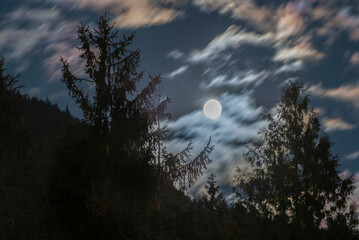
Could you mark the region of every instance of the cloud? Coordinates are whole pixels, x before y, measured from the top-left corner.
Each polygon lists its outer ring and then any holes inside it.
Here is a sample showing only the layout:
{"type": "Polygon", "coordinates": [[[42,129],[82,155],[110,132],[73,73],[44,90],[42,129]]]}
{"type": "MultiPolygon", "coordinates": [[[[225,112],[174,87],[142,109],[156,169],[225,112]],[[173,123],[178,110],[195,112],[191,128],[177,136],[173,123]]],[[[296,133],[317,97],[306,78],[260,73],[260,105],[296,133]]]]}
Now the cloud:
{"type": "Polygon", "coordinates": [[[353,53],[351,57],[349,62],[353,65],[359,65],[359,52],[354,52],[356,53],[353,53]]]}
{"type": "MultiPolygon", "coordinates": [[[[250,142],[259,138],[257,133],[260,128],[264,127],[266,123],[262,119],[263,107],[256,107],[251,93],[249,91],[240,95],[224,93],[217,99],[221,102],[223,111],[219,119],[213,120],[206,118],[201,110],[196,110],[182,116],[173,122],[169,124],[172,132],[170,139],[167,143],[169,149],[175,152],[180,151],[180,146],[184,146],[189,139],[193,139],[196,146],[194,153],[200,151],[201,146],[205,144],[207,139],[212,138],[212,142],[216,147],[211,157],[214,161],[209,167],[208,171],[198,182],[197,186],[201,186],[205,183],[208,172],[215,170],[221,183],[231,184],[235,170],[237,165],[245,165],[246,163],[242,161],[242,156],[245,151],[245,146],[250,142]]],[[[202,99],[203,102],[208,99],[202,99]]]]}
{"type": "Polygon", "coordinates": [[[10,13],[6,16],[8,22],[17,21],[28,21],[42,23],[44,22],[56,20],[60,18],[61,14],[60,10],[58,8],[54,7],[47,9],[35,8],[30,10],[30,9],[23,7],[21,7],[16,10],[10,13]]]}
{"type": "Polygon", "coordinates": [[[329,89],[323,88],[321,83],[319,83],[319,84],[311,86],[308,89],[314,96],[331,98],[334,99],[343,101],[351,103],[355,108],[359,108],[359,83],[356,83],[343,85],[337,88],[329,89]]]}
{"type": "Polygon", "coordinates": [[[289,63],[289,64],[282,65],[275,73],[278,74],[285,72],[293,72],[298,71],[302,69],[303,69],[304,65],[302,60],[297,60],[297,61],[289,63]]]}
{"type": "Polygon", "coordinates": [[[338,12],[333,21],[335,22],[333,23],[343,30],[348,30],[349,33],[352,40],[357,41],[359,40],[359,36],[357,36],[357,32],[359,31],[359,16],[352,15],[349,8],[343,8],[338,12]]]}
{"type": "Polygon", "coordinates": [[[183,73],[188,69],[188,65],[183,65],[185,66],[182,66],[174,71],[168,74],[168,76],[171,80],[172,79],[177,76],[183,73]]]}
{"type": "Polygon", "coordinates": [[[116,16],[114,20],[115,26],[122,28],[133,28],[146,27],[154,25],[160,25],[165,24],[172,21],[177,18],[183,16],[184,13],[181,11],[163,7],[159,4],[153,3],[153,1],[147,0],[124,0],[119,8],[114,8],[112,11],[116,16]]]}
{"type": "Polygon", "coordinates": [[[7,14],[5,20],[0,23],[3,27],[0,31],[0,49],[2,49],[2,54],[6,56],[8,60],[16,61],[25,70],[30,64],[30,62],[35,56],[45,58],[43,61],[43,67],[46,69],[49,76],[49,82],[59,78],[59,69],[60,71],[59,59],[60,55],[67,57],[73,56],[77,50],[73,44],[77,38],[77,33],[76,31],[79,21],[65,20],[61,14],[61,12],[57,7],[47,8],[29,8],[21,7],[7,14]]]}
{"type": "Polygon", "coordinates": [[[355,128],[356,126],[346,122],[340,118],[328,119],[330,118],[325,118],[324,117],[323,122],[325,129],[327,132],[339,130],[350,130],[355,128]]]}
{"type": "Polygon", "coordinates": [[[325,114],[326,110],[322,108],[318,107],[313,110],[319,115],[317,116],[321,116],[325,114]]]}
{"type": "Polygon", "coordinates": [[[170,22],[184,15],[183,10],[177,10],[175,7],[182,4],[178,1],[170,0],[61,0],[52,0],[60,4],[68,3],[70,2],[75,3],[77,9],[91,8],[96,11],[100,12],[109,11],[114,17],[113,23],[119,28],[134,28],[147,27],[157,25],[162,25],[170,22]]]}
{"type": "Polygon", "coordinates": [[[282,49],[278,51],[274,57],[274,61],[279,61],[288,62],[292,60],[300,60],[298,59],[305,60],[319,60],[324,57],[324,54],[317,51],[317,50],[313,49],[309,41],[305,40],[292,47],[287,47],[282,49]]]}
{"type": "Polygon", "coordinates": [[[351,175],[351,173],[349,169],[346,169],[342,171],[339,175],[341,178],[346,178],[351,175]]]}
{"type": "Polygon", "coordinates": [[[170,53],[168,53],[167,57],[175,59],[179,59],[184,55],[181,51],[177,50],[175,50],[171,51],[170,53]]]}
{"type": "Polygon", "coordinates": [[[34,48],[40,44],[42,39],[46,38],[48,35],[49,28],[48,24],[43,24],[35,26],[29,29],[20,29],[15,26],[11,26],[0,29],[0,48],[5,56],[10,60],[21,60],[26,55],[30,53],[34,48]]]}
{"type": "MultiPolygon", "coordinates": [[[[347,156],[344,157],[344,159],[348,160],[352,160],[358,158],[359,156],[359,151],[356,151],[352,153],[347,155],[347,156]]],[[[359,173],[358,175],[358,181],[359,179],[359,173]]]]}
{"type": "Polygon", "coordinates": [[[71,69],[75,76],[79,76],[84,74],[84,65],[83,61],[79,57],[79,50],[77,49],[75,44],[71,44],[65,41],[60,41],[56,43],[53,43],[45,48],[45,51],[50,54],[50,55],[43,60],[43,65],[47,72],[49,76],[48,82],[54,82],[60,80],[62,76],[60,70],[62,66],[60,60],[59,62],[60,57],[67,59],[70,65],[71,69]]]}
{"type": "Polygon", "coordinates": [[[298,35],[304,31],[305,27],[304,21],[301,16],[299,11],[297,10],[295,5],[293,4],[288,4],[283,8],[282,8],[277,11],[279,18],[277,22],[276,37],[279,40],[281,40],[289,38],[289,37],[298,35]]]}
{"type": "Polygon", "coordinates": [[[254,86],[258,86],[261,83],[270,75],[269,72],[264,70],[260,72],[256,72],[253,70],[249,70],[247,71],[243,71],[238,73],[234,76],[231,78],[229,78],[225,75],[220,75],[216,77],[205,86],[204,85],[205,88],[220,87],[225,87],[223,86],[231,87],[235,87],[244,85],[253,84],[254,86]]]}
{"type": "Polygon", "coordinates": [[[267,20],[271,18],[271,13],[268,9],[264,7],[260,7],[256,5],[255,1],[251,0],[220,0],[222,1],[214,0],[193,0],[193,4],[198,7],[203,11],[210,12],[215,11],[219,11],[220,14],[231,14],[231,18],[237,19],[246,20],[254,24],[259,25],[266,25],[267,20]]]}
{"type": "Polygon", "coordinates": [[[359,41],[359,16],[352,13],[351,9],[345,1],[290,1],[286,3],[278,4],[268,4],[265,6],[258,6],[254,0],[193,0],[193,4],[202,10],[208,12],[217,11],[221,14],[230,14],[231,19],[239,19],[247,22],[258,29],[267,31],[276,32],[277,39],[281,40],[301,34],[306,30],[309,35],[319,34],[327,36],[331,39],[336,37],[340,31],[347,31],[352,41],[359,41]],[[309,29],[306,28],[310,25],[309,29]],[[311,24],[315,22],[315,25],[311,24]]]}
{"type": "Polygon", "coordinates": [[[247,32],[244,30],[240,30],[240,27],[232,25],[223,33],[217,36],[202,50],[195,50],[190,54],[189,61],[194,63],[197,62],[213,60],[224,51],[228,49],[235,49],[243,44],[258,45],[263,45],[267,46],[273,43],[273,36],[271,33],[263,34],[263,35],[252,32],[247,32]]]}

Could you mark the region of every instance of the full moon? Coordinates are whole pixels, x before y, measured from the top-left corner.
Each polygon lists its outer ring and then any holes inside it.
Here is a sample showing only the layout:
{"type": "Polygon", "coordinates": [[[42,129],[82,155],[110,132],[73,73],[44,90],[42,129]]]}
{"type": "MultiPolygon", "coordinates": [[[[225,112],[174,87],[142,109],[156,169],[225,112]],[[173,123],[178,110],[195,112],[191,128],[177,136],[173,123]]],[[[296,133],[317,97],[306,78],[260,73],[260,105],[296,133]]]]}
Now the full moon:
{"type": "Polygon", "coordinates": [[[218,101],[214,99],[210,99],[204,104],[203,108],[203,112],[206,117],[210,119],[215,119],[219,118],[222,112],[222,107],[219,101],[218,101]]]}

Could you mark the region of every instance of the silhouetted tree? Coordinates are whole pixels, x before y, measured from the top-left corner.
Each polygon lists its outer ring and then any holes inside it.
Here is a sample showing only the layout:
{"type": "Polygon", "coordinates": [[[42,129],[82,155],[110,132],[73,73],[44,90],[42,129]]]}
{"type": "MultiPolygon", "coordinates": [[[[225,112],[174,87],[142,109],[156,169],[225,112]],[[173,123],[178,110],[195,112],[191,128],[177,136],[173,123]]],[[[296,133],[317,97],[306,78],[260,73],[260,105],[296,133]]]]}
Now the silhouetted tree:
{"type": "Polygon", "coordinates": [[[18,119],[19,115],[19,111],[21,100],[19,93],[19,89],[23,86],[18,85],[18,76],[14,77],[8,74],[5,74],[6,69],[5,66],[5,62],[4,58],[0,58],[0,117],[0,124],[2,134],[1,136],[5,138],[11,136],[6,136],[5,134],[8,130],[13,129],[13,126],[18,119]]]}
{"type": "MultiPolygon", "coordinates": [[[[153,139],[152,131],[156,120],[153,105],[153,98],[156,87],[161,81],[160,76],[150,76],[150,81],[141,91],[137,91],[137,84],[143,77],[143,72],[138,71],[140,60],[140,50],[132,50],[130,46],[134,38],[134,34],[120,38],[106,16],[101,16],[97,24],[97,28],[92,30],[82,24],[78,28],[78,36],[81,43],[79,56],[85,62],[84,76],[78,77],[72,74],[68,61],[61,57],[63,80],[71,95],[79,105],[83,112],[84,120],[80,128],[83,134],[72,131],[68,133],[79,138],[62,142],[68,147],[61,149],[63,158],[83,175],[78,175],[78,188],[87,190],[79,192],[70,182],[74,181],[71,176],[67,176],[67,180],[62,185],[68,185],[71,190],[77,198],[67,200],[75,203],[77,199],[86,207],[85,212],[89,211],[90,216],[94,216],[97,228],[110,229],[113,234],[126,236],[126,232],[136,233],[139,219],[127,220],[133,218],[146,207],[147,198],[152,195],[153,169],[149,162],[153,159],[152,145],[153,139]],[[90,94],[90,90],[84,90],[87,84],[93,85],[94,93],[90,94]],[[72,141],[74,145],[68,145],[72,141]]],[[[110,230],[100,230],[109,234],[110,230]]],[[[61,174],[67,175],[64,170],[61,174]]],[[[89,220],[82,224],[88,224],[89,220]]]]}
{"type": "Polygon", "coordinates": [[[310,105],[309,95],[304,95],[304,89],[298,82],[290,82],[282,91],[281,100],[276,107],[274,116],[269,114],[265,118],[268,122],[268,127],[259,131],[264,141],[251,145],[244,157],[252,166],[251,172],[246,173],[238,169],[237,185],[236,192],[239,198],[239,202],[253,211],[259,211],[265,217],[281,223],[290,223],[292,227],[291,232],[299,238],[301,233],[313,234],[326,224],[331,223],[336,216],[345,216],[340,214],[347,209],[349,195],[354,191],[353,177],[343,178],[338,172],[339,158],[331,153],[331,143],[326,133],[320,133],[320,124],[316,113],[310,105]]]}
{"type": "Polygon", "coordinates": [[[173,153],[169,152],[165,144],[170,131],[166,122],[166,121],[171,120],[171,116],[167,111],[167,106],[170,101],[168,97],[161,99],[160,91],[158,89],[158,100],[154,111],[154,115],[156,119],[156,127],[153,133],[154,139],[153,150],[156,156],[151,163],[156,166],[157,197],[157,211],[160,212],[161,200],[161,182],[173,185],[183,191],[184,191],[188,188],[192,187],[196,180],[202,175],[203,171],[211,161],[209,157],[214,147],[211,143],[211,139],[208,140],[207,144],[197,156],[191,159],[192,141],[190,141],[186,147],[180,153],[173,153]],[[163,126],[160,125],[163,120],[163,126]]]}
{"type": "Polygon", "coordinates": [[[211,173],[209,177],[205,186],[206,191],[201,193],[201,198],[199,203],[201,203],[203,215],[203,221],[205,224],[205,229],[206,239],[229,239],[232,237],[230,233],[230,228],[229,213],[226,202],[222,193],[218,190],[221,188],[217,184],[216,177],[215,173],[211,173]]]}
{"type": "Polygon", "coordinates": [[[206,193],[202,193],[202,200],[206,208],[211,210],[220,212],[226,205],[225,200],[222,193],[219,193],[220,186],[217,185],[217,181],[215,180],[216,176],[215,173],[211,173],[211,174],[208,178],[206,186],[205,184],[206,193]]]}

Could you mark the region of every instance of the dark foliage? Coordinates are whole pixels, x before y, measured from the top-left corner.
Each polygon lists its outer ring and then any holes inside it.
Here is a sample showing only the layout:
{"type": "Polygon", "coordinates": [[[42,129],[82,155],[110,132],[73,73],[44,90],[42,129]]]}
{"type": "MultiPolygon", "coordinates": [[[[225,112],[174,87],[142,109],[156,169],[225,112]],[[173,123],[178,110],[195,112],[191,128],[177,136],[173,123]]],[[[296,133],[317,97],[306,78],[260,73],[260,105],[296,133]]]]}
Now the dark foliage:
{"type": "MultiPolygon", "coordinates": [[[[309,95],[304,95],[304,89],[298,82],[290,82],[283,90],[281,99],[276,108],[276,116],[268,115],[264,118],[268,121],[268,127],[260,131],[263,141],[252,146],[245,155],[245,159],[252,165],[252,171],[248,173],[238,170],[236,194],[239,198],[238,204],[243,204],[250,211],[258,212],[262,217],[267,218],[286,228],[279,227],[277,234],[281,235],[287,227],[290,238],[308,238],[308,236],[322,236],[326,225],[330,232],[336,221],[349,224],[353,220],[344,214],[348,205],[348,198],[354,189],[353,177],[345,178],[341,177],[338,170],[339,160],[337,156],[333,155],[330,150],[332,145],[326,133],[320,134],[320,124],[315,112],[310,105],[309,95]]],[[[352,228],[353,233],[357,232],[352,228]]]]}

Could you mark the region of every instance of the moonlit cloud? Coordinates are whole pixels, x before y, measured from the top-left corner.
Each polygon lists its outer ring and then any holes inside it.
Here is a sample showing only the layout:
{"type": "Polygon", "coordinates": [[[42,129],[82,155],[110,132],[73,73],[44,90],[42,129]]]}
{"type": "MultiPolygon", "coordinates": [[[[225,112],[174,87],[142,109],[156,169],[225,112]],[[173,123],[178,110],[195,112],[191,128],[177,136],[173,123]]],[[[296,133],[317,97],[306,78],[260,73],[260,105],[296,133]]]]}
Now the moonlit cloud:
{"type": "Polygon", "coordinates": [[[339,11],[334,19],[334,21],[340,28],[344,30],[348,30],[349,33],[352,40],[356,41],[359,40],[359,37],[357,36],[357,32],[359,29],[359,16],[352,15],[350,12],[349,8],[344,8],[339,11]]]}
{"type": "Polygon", "coordinates": [[[42,8],[34,9],[30,9],[23,7],[21,7],[16,10],[12,12],[7,15],[7,18],[9,22],[14,21],[30,21],[40,23],[42,23],[59,19],[61,14],[58,8],[54,7],[53,7],[49,9],[40,9],[42,8]]]}
{"type": "MultiPolygon", "coordinates": [[[[356,151],[352,153],[347,155],[347,156],[344,157],[344,159],[348,160],[352,160],[358,158],[359,156],[359,151],[356,151]]],[[[359,179],[359,174],[358,176],[358,181],[359,179]]]]}
{"type": "Polygon", "coordinates": [[[341,87],[329,89],[323,88],[321,83],[309,87],[309,91],[311,91],[314,96],[330,98],[347,102],[351,103],[355,108],[359,108],[359,83],[348,84],[340,86],[341,87]]]}
{"type": "MultiPolygon", "coordinates": [[[[179,151],[178,145],[184,145],[188,139],[193,139],[197,147],[195,150],[199,151],[201,147],[201,142],[204,146],[206,140],[212,137],[212,142],[216,147],[211,157],[214,161],[209,167],[209,171],[216,170],[220,181],[223,183],[231,184],[235,168],[233,166],[238,164],[245,165],[246,163],[242,161],[242,156],[245,151],[245,146],[250,142],[259,138],[257,133],[260,128],[264,127],[266,123],[262,119],[263,107],[256,107],[250,92],[239,95],[229,94],[222,94],[218,99],[221,103],[223,108],[222,115],[216,120],[212,120],[205,117],[201,109],[185,114],[169,125],[172,132],[171,138],[167,144],[170,150],[179,151]]],[[[207,175],[206,174],[198,184],[199,186],[205,183],[207,175]]]]}
{"type": "Polygon", "coordinates": [[[255,1],[251,0],[220,0],[222,1],[214,0],[193,0],[193,4],[198,7],[202,10],[208,12],[217,11],[221,14],[229,14],[232,18],[236,19],[247,20],[254,24],[259,25],[266,25],[267,21],[271,17],[270,12],[266,7],[260,7],[256,5],[255,1]]]}
{"type": "Polygon", "coordinates": [[[323,122],[325,129],[327,132],[339,130],[350,130],[355,128],[356,126],[352,124],[346,122],[340,118],[336,118],[332,119],[328,118],[324,118],[323,121],[323,122]]]}
{"type": "Polygon", "coordinates": [[[183,10],[178,10],[174,7],[181,4],[180,2],[172,0],[100,0],[62,0],[64,1],[56,0],[54,1],[62,4],[65,2],[70,2],[75,3],[78,9],[91,9],[100,12],[109,11],[114,17],[113,22],[117,28],[134,28],[147,27],[157,25],[162,25],[170,22],[184,15],[183,10]]]}
{"type": "Polygon", "coordinates": [[[12,12],[8,13],[8,20],[4,20],[0,24],[6,26],[0,30],[0,47],[4,55],[10,60],[17,61],[19,65],[28,67],[30,63],[28,59],[30,59],[34,53],[45,56],[45,60],[43,60],[43,66],[48,74],[50,82],[59,80],[60,68],[59,59],[61,55],[70,58],[70,63],[74,63],[74,68],[77,69],[78,62],[73,59],[76,51],[78,56],[78,51],[73,44],[77,38],[77,34],[76,30],[78,23],[77,21],[64,20],[59,9],[55,7],[49,8],[36,8],[32,9],[23,7],[12,12]]]}
{"type": "MultiPolygon", "coordinates": [[[[192,0],[193,5],[207,13],[216,12],[233,20],[233,25],[209,40],[205,46],[197,49],[186,49],[178,45],[173,48],[181,51],[175,50],[167,56],[186,65],[188,74],[199,73],[198,81],[202,91],[223,94],[261,89],[256,97],[265,98],[262,94],[273,90],[260,88],[282,87],[288,78],[297,77],[300,81],[309,82],[315,79],[305,73],[313,65],[323,67],[323,63],[338,49],[331,48],[343,34],[347,34],[351,37],[345,40],[355,41],[356,35],[359,40],[359,31],[357,25],[357,17],[353,11],[345,8],[345,2],[333,1],[317,1],[314,5],[312,1],[289,1],[264,5],[256,5],[257,1],[227,0],[222,1],[212,0],[192,0]],[[304,72],[306,78],[302,77],[304,72]]],[[[359,109],[359,87],[355,83],[325,90],[321,85],[311,89],[313,96],[317,97],[334,99],[349,102],[359,109]]],[[[323,126],[329,133],[341,131],[346,132],[356,129],[356,125],[350,121],[347,115],[329,118],[323,116],[325,111],[321,110],[323,126]]],[[[355,67],[359,62],[355,50],[350,57],[347,51],[346,59],[355,67]]],[[[183,135],[194,138],[198,133],[193,130],[183,135]]],[[[183,134],[184,128],[175,128],[179,133],[177,141],[183,134]]],[[[191,118],[191,122],[196,122],[193,118],[199,118],[199,115],[184,115],[191,118]]],[[[227,145],[221,144],[220,148],[235,150],[227,145]]],[[[325,110],[332,114],[331,106],[325,106],[325,110]]],[[[208,129],[201,132],[213,132],[214,126],[208,129]]],[[[324,81],[320,74],[314,77],[324,81]]],[[[201,129],[196,124],[192,127],[201,129]]],[[[202,135],[198,139],[207,137],[202,135]]],[[[183,118],[177,120],[183,122],[183,118]]],[[[330,81],[326,77],[325,81],[330,81]]]]}
{"type": "Polygon", "coordinates": [[[272,41],[273,37],[270,33],[262,35],[257,34],[253,32],[246,32],[245,30],[241,30],[239,26],[232,25],[223,33],[217,36],[202,50],[196,50],[192,52],[189,58],[189,62],[197,62],[213,60],[224,51],[228,49],[235,49],[243,44],[258,45],[269,45],[272,41]]]}
{"type": "Polygon", "coordinates": [[[289,63],[290,64],[286,64],[282,66],[277,70],[276,69],[276,74],[282,73],[285,72],[293,72],[298,71],[302,69],[303,69],[304,65],[302,60],[297,60],[297,61],[289,63]]]}
{"type": "Polygon", "coordinates": [[[48,35],[49,28],[48,24],[43,24],[35,26],[30,29],[22,29],[18,28],[14,25],[3,28],[0,31],[0,47],[4,55],[10,60],[19,60],[31,52],[36,47],[40,44],[42,39],[46,38],[48,35]]]}
{"type": "Polygon", "coordinates": [[[277,10],[279,14],[279,18],[277,22],[276,37],[279,40],[287,39],[287,38],[301,34],[304,30],[305,26],[304,21],[301,17],[300,12],[297,11],[294,4],[288,4],[282,9],[277,10]]]}
{"type": "Polygon", "coordinates": [[[181,51],[177,50],[175,50],[171,51],[170,53],[168,53],[167,57],[175,59],[179,59],[184,55],[181,51]]]}
{"type": "Polygon", "coordinates": [[[287,47],[280,50],[277,53],[274,57],[275,62],[276,61],[280,61],[287,62],[293,60],[319,60],[323,58],[324,54],[319,52],[316,50],[312,48],[311,44],[307,41],[304,41],[292,47],[287,47]]]}
{"type": "Polygon", "coordinates": [[[71,44],[67,42],[63,41],[62,42],[54,43],[45,48],[46,53],[47,52],[51,54],[43,62],[44,66],[48,73],[49,77],[48,81],[53,82],[57,81],[61,79],[61,72],[60,70],[62,66],[60,60],[59,62],[60,57],[67,59],[74,74],[78,76],[84,74],[83,69],[84,64],[79,57],[79,50],[75,46],[75,44],[71,44]]]}
{"type": "Polygon", "coordinates": [[[353,53],[351,57],[349,62],[353,65],[359,65],[359,52],[354,52],[356,53],[353,53]]]}
{"type": "Polygon", "coordinates": [[[153,3],[149,0],[124,0],[118,8],[114,8],[112,11],[116,16],[114,20],[115,26],[122,28],[133,28],[146,27],[154,25],[161,25],[172,21],[177,18],[182,16],[184,12],[179,11],[169,8],[165,8],[153,3]]]}
{"type": "Polygon", "coordinates": [[[185,66],[182,66],[169,74],[168,75],[169,78],[172,79],[177,76],[183,73],[188,69],[188,65],[183,65],[185,66]]]}
{"type": "Polygon", "coordinates": [[[252,70],[241,72],[240,72],[232,78],[229,78],[225,75],[220,75],[216,77],[205,86],[205,88],[220,87],[228,86],[231,87],[252,84],[256,86],[262,83],[269,75],[270,74],[266,71],[256,72],[252,70]]]}

